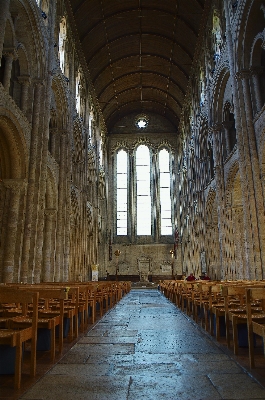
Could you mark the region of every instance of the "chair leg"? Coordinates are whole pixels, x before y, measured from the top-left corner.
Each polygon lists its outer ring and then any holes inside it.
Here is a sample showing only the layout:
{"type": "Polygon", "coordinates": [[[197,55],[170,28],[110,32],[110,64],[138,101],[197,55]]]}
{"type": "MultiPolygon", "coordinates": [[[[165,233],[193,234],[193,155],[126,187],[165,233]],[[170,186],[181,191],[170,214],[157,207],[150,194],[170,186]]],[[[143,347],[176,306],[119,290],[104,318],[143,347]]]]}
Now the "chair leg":
{"type": "Polygon", "coordinates": [[[15,388],[18,389],[20,388],[21,382],[21,378],[22,360],[22,344],[19,333],[18,335],[16,348],[16,352],[15,371],[15,388]]]}

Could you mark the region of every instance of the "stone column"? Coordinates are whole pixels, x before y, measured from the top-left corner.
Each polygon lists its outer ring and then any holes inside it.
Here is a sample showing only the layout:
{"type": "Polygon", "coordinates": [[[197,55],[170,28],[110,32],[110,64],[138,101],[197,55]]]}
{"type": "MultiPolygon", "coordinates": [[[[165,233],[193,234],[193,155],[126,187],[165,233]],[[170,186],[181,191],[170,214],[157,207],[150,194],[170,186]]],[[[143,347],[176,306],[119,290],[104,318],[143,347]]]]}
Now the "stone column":
{"type": "Polygon", "coordinates": [[[3,262],[3,282],[13,282],[14,267],[14,263],[16,244],[16,240],[18,221],[19,211],[20,195],[20,191],[24,183],[24,181],[20,179],[4,179],[3,183],[6,188],[10,193],[8,209],[8,220],[6,230],[5,242],[3,262]]]}
{"type": "Polygon", "coordinates": [[[257,111],[258,112],[262,109],[263,105],[262,97],[261,94],[260,79],[260,75],[265,72],[263,67],[252,67],[250,71],[251,72],[254,89],[256,103],[257,111]]]}
{"type": "Polygon", "coordinates": [[[259,163],[256,140],[255,131],[253,123],[252,112],[251,96],[250,92],[249,79],[251,76],[249,71],[241,71],[238,75],[242,82],[243,93],[244,97],[245,112],[247,128],[247,136],[250,153],[251,163],[251,174],[249,178],[253,180],[252,184],[254,188],[252,195],[253,206],[251,211],[252,219],[252,237],[254,237],[254,249],[256,262],[255,269],[255,275],[259,277],[259,279],[263,279],[263,268],[265,265],[265,233],[264,228],[265,224],[264,209],[264,201],[262,193],[262,183],[260,177],[261,172],[259,163]]]}
{"type": "MultiPolygon", "coordinates": [[[[48,27],[49,43],[49,47],[47,61],[46,65],[45,90],[43,98],[43,103],[41,116],[43,124],[40,129],[38,141],[38,149],[37,156],[39,160],[39,164],[36,174],[36,180],[35,184],[37,195],[38,193],[37,199],[35,232],[36,238],[35,243],[34,256],[32,265],[34,281],[36,283],[40,281],[40,277],[44,275],[43,266],[43,254],[44,232],[44,223],[45,217],[44,212],[46,207],[51,207],[51,199],[47,200],[46,186],[47,182],[48,147],[49,135],[49,129],[51,109],[52,87],[52,83],[53,75],[52,71],[54,66],[54,32],[56,17],[56,0],[50,2],[48,27]]],[[[52,207],[56,207],[54,203],[52,207]]]]}
{"type": "Polygon", "coordinates": [[[63,274],[63,267],[64,259],[63,255],[64,249],[64,227],[65,223],[64,216],[65,187],[66,169],[66,157],[67,135],[67,131],[62,131],[61,134],[60,148],[61,148],[60,162],[59,177],[58,200],[57,226],[56,243],[56,253],[55,276],[55,281],[61,281],[63,274]]]}
{"type": "Polygon", "coordinates": [[[44,213],[45,213],[45,229],[44,236],[43,257],[43,281],[46,282],[52,281],[53,279],[51,274],[52,270],[51,266],[52,264],[53,253],[52,248],[53,248],[52,239],[53,235],[54,223],[57,210],[53,209],[46,209],[44,213]]]}
{"type": "Polygon", "coordinates": [[[24,114],[26,114],[27,110],[28,92],[29,92],[30,78],[29,76],[20,76],[16,79],[18,79],[18,81],[21,85],[21,98],[20,103],[21,109],[24,114]]]}
{"type": "Polygon", "coordinates": [[[231,151],[230,144],[230,140],[229,129],[231,128],[232,124],[232,122],[226,121],[222,123],[223,129],[224,127],[225,134],[226,150],[227,156],[229,155],[231,151]]]}
{"type": "Polygon", "coordinates": [[[35,87],[34,98],[33,120],[32,127],[31,138],[29,167],[28,178],[28,185],[26,199],[26,205],[24,226],[23,245],[22,253],[21,272],[21,280],[24,284],[28,282],[28,267],[30,252],[30,246],[32,230],[32,219],[34,206],[35,184],[36,165],[37,157],[37,152],[38,134],[39,128],[40,110],[42,90],[42,82],[37,82],[35,87]]]}
{"type": "Polygon", "coordinates": [[[230,14],[229,10],[230,4],[230,0],[224,0],[224,4],[226,24],[226,34],[228,54],[230,73],[232,83],[235,117],[235,122],[237,137],[237,142],[239,165],[240,180],[241,182],[244,223],[244,227],[246,235],[245,238],[245,252],[244,256],[246,259],[246,264],[247,268],[245,278],[251,279],[253,278],[251,270],[251,266],[255,265],[256,261],[254,254],[253,243],[253,239],[251,230],[252,218],[251,203],[248,195],[253,191],[253,183],[252,178],[249,182],[249,177],[251,177],[251,162],[247,137],[247,129],[244,118],[243,118],[241,113],[244,106],[240,104],[240,89],[236,77],[236,71],[234,62],[233,39],[232,34],[233,30],[230,24],[230,14]]]}
{"type": "Polygon", "coordinates": [[[14,58],[14,50],[5,50],[4,55],[6,63],[5,62],[5,67],[3,81],[3,85],[6,91],[9,92],[10,82],[12,69],[12,65],[14,58]]]}
{"type": "Polygon", "coordinates": [[[224,267],[223,263],[224,239],[225,234],[224,231],[225,213],[224,190],[224,181],[222,160],[222,156],[220,147],[220,143],[221,125],[216,124],[212,128],[210,132],[212,133],[213,145],[213,155],[215,167],[216,194],[217,200],[218,224],[218,233],[220,256],[220,269],[219,274],[220,272],[222,276],[223,267],[224,267]]]}
{"type": "Polygon", "coordinates": [[[0,5],[0,66],[2,57],[4,42],[5,33],[6,23],[9,13],[10,0],[1,0],[0,5]]]}

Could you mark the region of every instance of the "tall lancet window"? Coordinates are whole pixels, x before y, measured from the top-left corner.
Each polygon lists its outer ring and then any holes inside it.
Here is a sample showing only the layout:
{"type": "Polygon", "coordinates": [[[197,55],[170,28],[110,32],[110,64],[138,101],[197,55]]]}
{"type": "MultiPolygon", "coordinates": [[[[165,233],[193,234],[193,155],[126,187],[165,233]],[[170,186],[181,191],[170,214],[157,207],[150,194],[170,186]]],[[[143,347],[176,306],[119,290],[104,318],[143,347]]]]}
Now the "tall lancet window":
{"type": "Polygon", "coordinates": [[[160,196],[161,218],[161,235],[172,235],[171,209],[171,204],[170,181],[170,174],[169,157],[169,153],[165,148],[159,152],[159,168],[160,180],[159,178],[160,186],[160,196]]]}
{"type": "Polygon", "coordinates": [[[136,186],[137,208],[137,235],[151,235],[151,206],[150,173],[150,152],[147,146],[141,144],[136,151],[136,186]]]}
{"type": "Polygon", "coordinates": [[[65,50],[66,32],[66,21],[65,17],[63,17],[60,24],[59,37],[59,55],[60,67],[63,74],[65,73],[65,50]]]}
{"type": "Polygon", "coordinates": [[[117,154],[117,235],[127,235],[127,216],[128,212],[127,209],[128,187],[128,156],[125,150],[120,150],[117,154]]]}

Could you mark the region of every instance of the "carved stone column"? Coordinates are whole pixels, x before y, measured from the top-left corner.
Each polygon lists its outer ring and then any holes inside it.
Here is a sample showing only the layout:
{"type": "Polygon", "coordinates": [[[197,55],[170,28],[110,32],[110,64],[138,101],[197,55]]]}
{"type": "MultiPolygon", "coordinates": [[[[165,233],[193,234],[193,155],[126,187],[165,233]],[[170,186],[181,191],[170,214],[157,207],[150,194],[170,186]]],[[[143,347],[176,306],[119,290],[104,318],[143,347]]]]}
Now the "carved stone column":
{"type": "Polygon", "coordinates": [[[56,257],[55,272],[54,276],[56,281],[60,281],[62,279],[63,271],[63,265],[64,259],[63,255],[64,251],[64,233],[65,219],[64,208],[65,190],[66,168],[66,157],[67,135],[67,131],[63,131],[61,134],[61,140],[60,144],[61,152],[60,162],[59,177],[58,202],[57,224],[56,245],[56,257]]]}
{"type": "Polygon", "coordinates": [[[16,244],[16,240],[18,221],[19,208],[20,198],[20,191],[24,184],[24,181],[20,179],[4,179],[3,182],[4,185],[9,192],[9,201],[8,220],[6,230],[5,245],[3,261],[3,282],[13,282],[14,269],[15,267],[14,263],[16,244]]]}
{"type": "Polygon", "coordinates": [[[215,167],[216,194],[217,200],[218,222],[218,234],[220,253],[220,268],[219,275],[223,269],[223,264],[224,238],[225,234],[224,230],[225,220],[225,213],[224,190],[224,181],[223,170],[221,149],[220,142],[221,129],[221,125],[216,124],[212,127],[210,131],[212,135],[213,147],[213,155],[215,167]]]}
{"type": "Polygon", "coordinates": [[[27,105],[28,97],[30,82],[30,77],[28,76],[20,76],[16,78],[18,79],[18,81],[21,85],[21,98],[20,103],[21,109],[24,114],[26,114],[27,110],[27,105]]]}
{"type": "Polygon", "coordinates": [[[260,75],[265,72],[263,67],[252,67],[250,71],[251,72],[254,89],[256,103],[257,111],[258,112],[262,109],[263,105],[262,97],[261,94],[260,79],[260,75]]]}
{"type": "Polygon", "coordinates": [[[252,174],[251,169],[251,163],[247,135],[247,129],[245,120],[242,116],[242,109],[244,109],[244,105],[240,103],[240,86],[236,78],[236,70],[234,60],[235,59],[234,54],[233,39],[232,34],[233,30],[230,24],[230,0],[224,0],[224,4],[226,25],[226,35],[228,52],[230,75],[232,83],[233,99],[234,100],[235,124],[237,135],[237,143],[239,164],[240,182],[241,182],[244,224],[244,228],[246,233],[245,240],[245,252],[244,256],[246,259],[246,264],[247,268],[245,278],[252,279],[251,270],[251,266],[255,265],[256,261],[254,254],[252,232],[251,234],[252,214],[251,203],[249,199],[251,192],[253,192],[253,183],[252,178],[249,183],[249,178],[252,174]]]}
{"type": "Polygon", "coordinates": [[[5,50],[4,54],[5,60],[5,67],[3,81],[3,85],[6,91],[9,92],[10,83],[12,68],[12,64],[15,57],[14,52],[14,50],[5,50]]]}
{"type": "Polygon", "coordinates": [[[10,0],[1,0],[0,7],[0,64],[2,57],[3,49],[5,34],[6,23],[9,13],[10,0]]]}
{"type": "Polygon", "coordinates": [[[53,238],[54,224],[56,213],[57,211],[54,209],[46,209],[45,212],[45,228],[44,237],[43,260],[43,281],[46,282],[54,280],[51,274],[52,272],[52,264],[53,264],[52,260],[54,256],[52,238],[53,238]]]}
{"type": "Polygon", "coordinates": [[[34,96],[33,122],[32,127],[31,137],[30,154],[29,166],[28,181],[28,185],[26,199],[26,206],[24,227],[23,246],[22,252],[21,273],[21,280],[24,284],[28,282],[28,267],[30,252],[30,246],[32,230],[32,220],[34,204],[35,186],[35,179],[36,167],[37,153],[38,133],[39,129],[40,109],[42,90],[42,86],[41,82],[37,82],[35,89],[34,96]]]}
{"type": "Polygon", "coordinates": [[[254,238],[254,251],[256,263],[255,264],[255,275],[260,277],[258,278],[263,280],[263,268],[265,265],[265,251],[264,228],[265,224],[264,209],[264,205],[262,193],[262,185],[260,177],[261,172],[259,163],[256,140],[255,131],[253,123],[252,110],[251,98],[249,82],[251,75],[249,71],[242,71],[238,74],[238,78],[242,80],[242,85],[244,98],[245,112],[247,128],[247,136],[251,161],[251,174],[249,178],[254,188],[251,200],[253,203],[251,212],[252,222],[251,233],[254,238]]]}

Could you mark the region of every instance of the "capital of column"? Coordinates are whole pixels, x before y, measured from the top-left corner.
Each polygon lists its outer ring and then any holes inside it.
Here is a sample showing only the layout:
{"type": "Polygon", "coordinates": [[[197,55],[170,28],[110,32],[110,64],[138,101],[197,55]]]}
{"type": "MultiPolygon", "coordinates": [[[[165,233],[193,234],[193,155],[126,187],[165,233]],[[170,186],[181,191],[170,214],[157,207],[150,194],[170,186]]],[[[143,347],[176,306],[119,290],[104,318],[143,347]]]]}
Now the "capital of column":
{"type": "Polygon", "coordinates": [[[23,179],[3,179],[3,181],[2,181],[5,188],[10,189],[14,192],[17,192],[24,188],[26,184],[26,181],[23,179]]]}
{"type": "Polygon", "coordinates": [[[32,83],[37,87],[42,87],[44,84],[44,80],[40,78],[33,78],[32,83]]]}
{"type": "Polygon", "coordinates": [[[12,61],[18,58],[18,54],[15,48],[4,48],[3,51],[3,56],[8,60],[12,61]]]}
{"type": "Polygon", "coordinates": [[[22,76],[18,76],[17,79],[20,84],[23,85],[27,86],[30,85],[31,81],[30,76],[28,75],[20,75],[22,76]]]}
{"type": "Polygon", "coordinates": [[[252,75],[261,75],[264,71],[264,67],[262,66],[252,66],[250,69],[251,76],[252,75]]]}
{"type": "Polygon", "coordinates": [[[210,127],[208,129],[208,134],[211,135],[215,134],[219,134],[222,128],[222,124],[220,123],[216,123],[214,124],[210,127]]]}
{"type": "Polygon", "coordinates": [[[222,121],[222,126],[223,128],[228,130],[229,129],[233,126],[233,121],[224,121],[223,123],[222,121]]]}
{"type": "Polygon", "coordinates": [[[250,78],[251,76],[251,71],[249,70],[242,70],[238,72],[237,72],[235,76],[237,80],[245,80],[250,78]]]}

